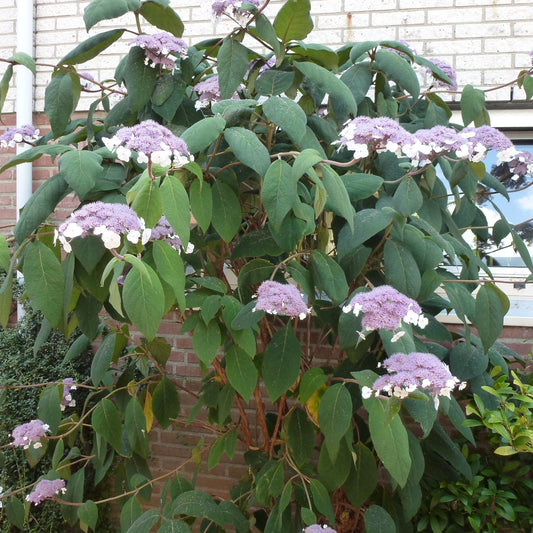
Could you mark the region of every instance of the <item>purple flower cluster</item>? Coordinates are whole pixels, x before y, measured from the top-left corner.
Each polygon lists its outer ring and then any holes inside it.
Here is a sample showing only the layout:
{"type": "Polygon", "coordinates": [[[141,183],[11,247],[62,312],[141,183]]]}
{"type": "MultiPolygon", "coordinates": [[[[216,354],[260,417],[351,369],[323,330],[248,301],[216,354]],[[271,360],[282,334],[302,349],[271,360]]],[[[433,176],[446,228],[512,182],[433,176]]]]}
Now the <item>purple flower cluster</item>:
{"type": "Polygon", "coordinates": [[[76,390],[77,386],[74,383],[73,378],[65,378],[63,381],[63,391],[62,398],[60,404],[61,411],[64,411],[66,407],[76,407],[76,401],[72,397],[71,391],[76,390]]]}
{"type": "Polygon", "coordinates": [[[64,494],[66,491],[65,481],[61,479],[51,480],[43,479],[37,483],[34,489],[30,494],[26,496],[26,501],[33,503],[35,505],[39,505],[43,501],[51,499],[60,492],[64,494]]]}
{"type": "Polygon", "coordinates": [[[257,302],[253,310],[254,311],[262,310],[269,314],[295,317],[299,317],[302,321],[311,311],[302,299],[302,295],[294,285],[280,283],[273,281],[264,281],[259,287],[256,294],[257,302]]]}
{"type": "Polygon", "coordinates": [[[213,102],[217,102],[221,100],[221,98],[218,75],[214,75],[204,80],[199,82],[194,86],[194,90],[198,93],[198,99],[195,103],[195,109],[201,109],[207,107],[213,102]]]}
{"type": "Polygon", "coordinates": [[[452,128],[438,125],[428,129],[421,129],[413,133],[408,132],[398,122],[386,117],[373,118],[365,116],[359,116],[345,123],[335,144],[354,152],[354,160],[366,157],[372,152],[390,151],[399,156],[403,155],[409,158],[414,166],[426,165],[443,155],[455,154],[458,158],[476,162],[482,161],[489,150],[497,151],[498,163],[507,162],[517,178],[533,172],[533,161],[529,153],[517,151],[510,140],[498,130],[489,126],[469,127],[459,131],[452,128]]]}
{"type": "MultiPolygon", "coordinates": [[[[219,20],[224,14],[236,20],[241,25],[246,23],[250,15],[250,12],[245,10],[241,10],[241,6],[244,4],[243,0],[214,0],[212,3],[212,14],[215,22],[219,20]]],[[[261,5],[261,0],[244,0],[258,7],[261,5]]]]}
{"type": "Polygon", "coordinates": [[[95,80],[92,74],[88,72],[83,72],[81,73],[80,74],[80,82],[81,90],[84,91],[92,91],[94,87],[94,84],[95,80]]]}
{"type": "Polygon", "coordinates": [[[147,120],[133,126],[120,128],[113,137],[102,139],[106,147],[111,151],[115,151],[119,160],[128,162],[132,151],[136,151],[138,155],[137,159],[139,163],[146,163],[150,162],[165,166],[170,166],[172,157],[174,166],[182,166],[192,160],[186,144],[181,138],[176,136],[167,128],[152,120],[147,120]]]}
{"type": "Polygon", "coordinates": [[[417,302],[401,293],[392,287],[387,285],[383,285],[375,288],[368,292],[361,292],[356,294],[342,310],[346,313],[352,312],[354,315],[358,316],[360,312],[364,313],[362,324],[364,330],[384,329],[393,331],[400,327],[402,320],[406,323],[417,325],[422,328],[426,326],[428,322],[427,318],[423,316],[421,309],[417,302]]]}
{"type": "Polygon", "coordinates": [[[450,84],[436,78],[431,70],[427,67],[427,72],[433,76],[434,78],[433,86],[439,88],[450,90],[457,90],[458,86],[457,81],[457,77],[455,69],[450,65],[444,61],[437,58],[431,58],[430,61],[448,76],[452,83],[450,84]]]}
{"type": "Polygon", "coordinates": [[[113,203],[106,203],[98,201],[85,205],[73,213],[59,227],[55,232],[55,240],[58,239],[67,253],[72,251],[70,240],[77,237],[84,237],[90,234],[99,235],[107,249],[114,249],[119,247],[121,243],[121,236],[125,235],[127,240],[135,244],[141,240],[143,245],[150,239],[150,230],[145,228],[143,219],[138,217],[134,210],[125,204],[113,203]]]}
{"type": "Polygon", "coordinates": [[[309,526],[302,530],[302,533],[336,533],[336,531],[330,527],[326,525],[325,525],[314,524],[309,526]]]}
{"type": "Polygon", "coordinates": [[[183,58],[187,56],[187,45],[185,41],[165,31],[149,35],[142,34],[135,38],[130,44],[133,46],[138,46],[145,50],[145,64],[154,67],[160,65],[164,68],[170,70],[174,70],[175,66],[175,61],[168,56],[173,52],[183,58]]]}
{"type": "Polygon", "coordinates": [[[436,405],[438,405],[438,396],[445,396],[449,398],[452,391],[456,388],[460,390],[466,386],[465,382],[460,382],[458,378],[452,375],[447,365],[432,353],[413,352],[408,354],[400,353],[395,354],[386,359],[382,365],[388,373],[378,378],[371,387],[362,387],[362,394],[365,399],[373,395],[378,396],[383,390],[390,396],[405,398],[417,389],[424,389],[435,398],[436,405]]]}
{"type": "MultiPolygon", "coordinates": [[[[151,230],[150,240],[154,241],[157,240],[164,240],[172,246],[178,251],[183,248],[183,244],[181,240],[174,230],[170,223],[168,221],[165,216],[163,216],[151,230]]],[[[184,251],[189,254],[193,252],[194,248],[194,244],[189,243],[184,251]]]]}
{"type": "Polygon", "coordinates": [[[42,445],[40,441],[46,434],[50,427],[39,419],[36,419],[18,426],[13,431],[11,435],[13,439],[11,444],[15,446],[21,446],[25,449],[27,449],[31,446],[34,448],[40,448],[42,445]]]}
{"type": "Polygon", "coordinates": [[[18,143],[24,142],[29,143],[35,142],[39,138],[40,130],[29,124],[18,127],[8,128],[0,137],[0,148],[14,147],[18,143]]]}

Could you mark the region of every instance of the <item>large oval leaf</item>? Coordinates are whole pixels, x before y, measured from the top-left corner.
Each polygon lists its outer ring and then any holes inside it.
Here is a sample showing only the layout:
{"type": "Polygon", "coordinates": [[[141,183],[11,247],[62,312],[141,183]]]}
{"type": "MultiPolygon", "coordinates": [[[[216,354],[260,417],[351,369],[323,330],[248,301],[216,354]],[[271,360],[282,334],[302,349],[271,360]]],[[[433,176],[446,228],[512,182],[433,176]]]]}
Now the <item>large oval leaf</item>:
{"type": "Polygon", "coordinates": [[[224,39],[217,56],[217,61],[221,99],[230,99],[237,89],[245,76],[249,66],[248,53],[248,49],[237,40],[229,36],[224,39]]]}
{"type": "Polygon", "coordinates": [[[224,129],[226,122],[223,118],[219,116],[207,117],[195,123],[181,134],[182,139],[186,142],[188,149],[191,153],[196,153],[202,151],[211,145],[217,138],[224,129]]]}
{"type": "Polygon", "coordinates": [[[241,127],[234,127],[226,130],[224,134],[225,138],[238,160],[255,171],[263,177],[270,166],[270,156],[265,146],[261,143],[256,135],[251,131],[241,127]]]}
{"type": "Polygon", "coordinates": [[[299,143],[306,132],[307,120],[306,114],[298,104],[289,98],[277,96],[272,96],[263,103],[263,111],[266,117],[284,130],[294,143],[299,143]]]}
{"type": "Polygon", "coordinates": [[[213,209],[212,218],[212,225],[225,242],[230,242],[240,228],[241,222],[241,207],[237,196],[233,189],[228,185],[220,181],[216,181],[212,188],[213,209]]]}

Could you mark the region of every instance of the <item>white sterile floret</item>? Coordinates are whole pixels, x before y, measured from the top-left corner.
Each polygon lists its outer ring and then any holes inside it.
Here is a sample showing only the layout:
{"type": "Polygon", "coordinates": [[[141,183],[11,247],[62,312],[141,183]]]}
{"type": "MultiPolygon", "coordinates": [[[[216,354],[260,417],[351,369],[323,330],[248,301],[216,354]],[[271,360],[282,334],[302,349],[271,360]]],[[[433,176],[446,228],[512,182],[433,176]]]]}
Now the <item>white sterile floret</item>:
{"type": "Polygon", "coordinates": [[[74,238],[80,236],[83,232],[83,228],[81,228],[76,222],[72,222],[67,225],[67,226],[62,235],[66,238],[74,238]]]}
{"type": "Polygon", "coordinates": [[[373,391],[370,387],[364,386],[361,389],[361,394],[363,399],[367,399],[371,397],[373,395],[373,391]]]}
{"type": "Polygon", "coordinates": [[[118,159],[124,162],[128,162],[131,156],[131,150],[123,146],[118,146],[116,149],[116,154],[118,159]]]}

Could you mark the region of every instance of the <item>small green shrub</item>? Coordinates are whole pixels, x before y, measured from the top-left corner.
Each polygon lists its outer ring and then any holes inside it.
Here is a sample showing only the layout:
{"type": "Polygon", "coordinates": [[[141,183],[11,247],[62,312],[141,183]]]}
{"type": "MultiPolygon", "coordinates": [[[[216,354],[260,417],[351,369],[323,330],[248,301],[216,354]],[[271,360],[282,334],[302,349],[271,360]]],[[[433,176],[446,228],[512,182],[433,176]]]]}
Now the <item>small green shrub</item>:
{"type": "Polygon", "coordinates": [[[532,531],[533,521],[533,511],[531,507],[531,494],[533,483],[530,476],[532,463],[531,458],[522,456],[517,460],[509,460],[490,454],[470,454],[465,446],[463,451],[472,469],[473,475],[471,480],[438,481],[426,478],[425,487],[422,492],[425,496],[418,516],[417,531],[425,533],[501,533],[505,532],[524,533],[532,531]]]}
{"type": "MultiPolygon", "coordinates": [[[[17,488],[32,483],[51,469],[51,457],[46,454],[36,466],[31,467],[21,449],[8,445],[11,441],[10,434],[15,427],[38,417],[37,410],[40,394],[44,387],[22,387],[37,383],[58,382],[70,376],[78,383],[86,380],[89,374],[92,356],[88,350],[69,362],[64,362],[64,357],[75,336],[68,342],[60,332],[53,330],[34,354],[34,349],[41,327],[42,316],[29,309],[15,328],[0,331],[0,376],[1,384],[8,387],[2,391],[0,406],[0,444],[3,448],[0,457],[0,484],[6,493],[17,488]],[[16,384],[18,388],[8,388],[16,384]]],[[[45,501],[38,506],[29,506],[24,531],[31,532],[53,532],[69,530],[58,506],[49,501],[45,501]]],[[[9,524],[6,516],[10,511],[10,504],[5,502],[4,512],[0,516],[0,530],[3,533],[17,530],[9,524]]],[[[85,392],[82,388],[73,392],[78,406],[83,405],[85,392]]],[[[104,523],[99,531],[106,531],[108,526],[104,523]]],[[[75,408],[66,408],[72,412],[75,408]]]]}

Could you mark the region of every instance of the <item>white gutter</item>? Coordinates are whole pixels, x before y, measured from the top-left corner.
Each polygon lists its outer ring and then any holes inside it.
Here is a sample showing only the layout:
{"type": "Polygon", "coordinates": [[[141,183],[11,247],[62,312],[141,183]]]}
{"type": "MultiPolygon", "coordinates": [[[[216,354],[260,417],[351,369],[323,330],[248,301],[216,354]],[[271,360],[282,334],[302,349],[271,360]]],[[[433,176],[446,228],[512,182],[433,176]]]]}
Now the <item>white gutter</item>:
{"type": "MultiPolygon", "coordinates": [[[[15,106],[17,127],[33,123],[34,95],[34,80],[33,73],[25,67],[19,66],[16,70],[16,102],[15,106]]],[[[25,53],[34,58],[34,32],[35,0],[17,0],[17,8],[16,31],[17,36],[16,51],[25,53]]],[[[32,194],[32,163],[24,163],[16,166],[16,215],[18,220],[20,211],[32,194]]],[[[22,152],[29,147],[24,143],[17,143],[17,154],[22,152]]],[[[19,304],[17,308],[17,315],[19,320],[24,314],[23,307],[19,304]]]]}

